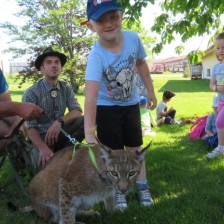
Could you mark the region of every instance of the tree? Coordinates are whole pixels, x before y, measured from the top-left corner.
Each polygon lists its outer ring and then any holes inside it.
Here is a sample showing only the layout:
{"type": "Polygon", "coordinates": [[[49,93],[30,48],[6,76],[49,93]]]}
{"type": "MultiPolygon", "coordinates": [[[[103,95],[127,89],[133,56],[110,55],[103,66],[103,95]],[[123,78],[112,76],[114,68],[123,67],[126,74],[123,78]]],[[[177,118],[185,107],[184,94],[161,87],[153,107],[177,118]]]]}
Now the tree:
{"type": "MultiPolygon", "coordinates": [[[[0,28],[6,30],[12,37],[12,42],[20,41],[26,44],[23,47],[9,48],[8,51],[14,52],[14,57],[30,54],[30,67],[20,73],[18,77],[21,81],[21,84],[30,79],[35,82],[42,77],[34,67],[34,60],[43,50],[46,46],[54,46],[54,49],[65,53],[68,57],[68,61],[63,69],[64,78],[70,82],[76,93],[79,87],[84,84],[84,76],[88,53],[93,42],[96,38],[96,35],[92,35],[85,26],[80,26],[80,22],[86,20],[86,1],[82,0],[16,0],[21,9],[16,15],[19,18],[27,18],[23,26],[19,27],[9,23],[0,24],[0,28]]],[[[146,32],[141,27],[139,20],[133,21],[136,16],[140,16],[140,12],[130,13],[128,10],[131,6],[129,1],[123,1],[123,7],[127,9],[127,14],[125,12],[125,18],[124,27],[132,25],[132,29],[142,34],[140,34],[148,54],[151,55],[151,43],[155,43],[155,39],[148,36],[146,32]]],[[[146,5],[147,0],[142,0],[134,5],[138,8],[143,5],[146,5]]]]}
{"type": "MultiPolygon", "coordinates": [[[[161,35],[161,41],[153,48],[153,52],[157,53],[161,52],[162,49],[165,44],[168,44],[175,40],[175,35],[178,34],[180,35],[182,42],[184,42],[194,36],[203,36],[206,32],[206,34],[210,34],[214,29],[217,33],[224,29],[224,28],[221,22],[221,15],[223,15],[224,9],[224,4],[223,0],[190,0],[186,1],[180,0],[163,0],[160,4],[163,11],[155,20],[155,23],[151,30],[161,35]]],[[[148,6],[146,5],[150,3],[154,4],[154,0],[142,0],[140,1],[136,0],[132,2],[132,6],[130,2],[122,1],[122,2],[126,9],[126,13],[132,21],[140,19],[142,8],[148,6]]],[[[191,52],[190,58],[193,60],[199,58],[202,53],[196,49],[195,52],[191,52]]],[[[184,49],[183,46],[178,46],[176,49],[177,53],[180,53],[184,49]]]]}
{"type": "Polygon", "coordinates": [[[37,71],[33,67],[34,60],[43,50],[46,46],[54,46],[54,49],[63,52],[67,55],[68,61],[64,67],[63,72],[69,79],[73,87],[74,91],[77,91],[79,86],[83,84],[84,80],[85,66],[87,55],[94,40],[94,38],[88,34],[88,30],[84,27],[80,26],[80,22],[85,19],[85,10],[84,6],[87,1],[79,0],[31,0],[16,0],[21,9],[17,14],[17,18],[26,18],[25,24],[20,27],[17,27],[12,24],[8,23],[1,24],[1,28],[5,29],[13,37],[11,41],[21,41],[25,43],[25,47],[11,48],[7,51],[13,51],[16,57],[26,54],[30,54],[31,56],[29,60],[31,63],[31,67],[24,72],[22,78],[22,84],[28,77],[36,81],[36,80],[41,77],[36,75],[37,71]]]}

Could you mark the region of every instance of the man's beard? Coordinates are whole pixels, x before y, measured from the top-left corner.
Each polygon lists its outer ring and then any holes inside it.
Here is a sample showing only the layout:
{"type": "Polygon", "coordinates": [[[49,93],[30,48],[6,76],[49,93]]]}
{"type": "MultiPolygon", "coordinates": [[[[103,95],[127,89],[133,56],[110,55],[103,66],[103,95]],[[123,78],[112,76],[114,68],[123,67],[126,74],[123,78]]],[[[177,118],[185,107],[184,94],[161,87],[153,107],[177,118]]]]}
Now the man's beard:
{"type": "Polygon", "coordinates": [[[53,76],[48,77],[52,80],[54,80],[58,79],[58,76],[55,76],[51,77],[53,76]]]}
{"type": "Polygon", "coordinates": [[[53,80],[54,80],[58,79],[59,75],[56,73],[52,73],[47,75],[48,79],[53,80]]]}

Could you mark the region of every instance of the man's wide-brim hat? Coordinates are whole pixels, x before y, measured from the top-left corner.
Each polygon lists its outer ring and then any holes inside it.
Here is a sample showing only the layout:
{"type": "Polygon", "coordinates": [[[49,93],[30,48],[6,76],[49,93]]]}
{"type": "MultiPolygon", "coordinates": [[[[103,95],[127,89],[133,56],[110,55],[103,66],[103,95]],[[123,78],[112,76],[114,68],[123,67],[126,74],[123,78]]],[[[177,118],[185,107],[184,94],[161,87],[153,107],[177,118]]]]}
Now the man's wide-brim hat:
{"type": "Polygon", "coordinates": [[[49,47],[45,49],[42,54],[37,57],[35,61],[35,65],[36,69],[40,70],[40,67],[44,59],[48,56],[55,56],[59,57],[61,64],[62,68],[64,66],[67,60],[66,54],[65,56],[64,54],[57,51],[54,51],[52,47],[49,47]]]}

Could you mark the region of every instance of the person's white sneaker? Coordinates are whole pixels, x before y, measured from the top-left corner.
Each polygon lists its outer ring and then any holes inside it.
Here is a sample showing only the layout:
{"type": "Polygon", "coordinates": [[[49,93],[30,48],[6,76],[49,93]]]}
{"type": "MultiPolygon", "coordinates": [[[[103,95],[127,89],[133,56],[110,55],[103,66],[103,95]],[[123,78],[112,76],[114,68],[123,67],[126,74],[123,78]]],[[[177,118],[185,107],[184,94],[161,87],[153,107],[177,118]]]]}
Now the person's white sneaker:
{"type": "Polygon", "coordinates": [[[145,135],[156,136],[156,133],[150,130],[144,129],[142,131],[142,135],[145,136],[145,135]]]}
{"type": "Polygon", "coordinates": [[[206,157],[210,159],[213,159],[221,155],[224,156],[224,146],[217,146],[212,152],[207,154],[206,157]]]}
{"type": "Polygon", "coordinates": [[[117,192],[115,194],[115,208],[118,209],[122,210],[127,209],[127,202],[125,196],[126,198],[126,194],[121,193],[117,192]]]}

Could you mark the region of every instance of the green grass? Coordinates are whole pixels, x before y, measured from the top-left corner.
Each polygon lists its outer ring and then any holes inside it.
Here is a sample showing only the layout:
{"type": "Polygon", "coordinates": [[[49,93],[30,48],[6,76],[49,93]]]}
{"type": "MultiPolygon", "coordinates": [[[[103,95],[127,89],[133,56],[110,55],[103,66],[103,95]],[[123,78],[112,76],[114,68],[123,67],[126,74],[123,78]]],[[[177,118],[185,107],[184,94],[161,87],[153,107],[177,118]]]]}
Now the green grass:
{"type": "MultiPolygon", "coordinates": [[[[123,213],[119,213],[115,214],[107,213],[102,205],[96,207],[102,214],[102,217],[89,220],[82,218],[82,220],[89,224],[119,224],[123,223],[134,224],[203,224],[220,224],[224,223],[224,166],[224,162],[223,158],[218,158],[209,162],[205,157],[207,150],[200,140],[196,141],[190,140],[188,136],[190,125],[182,125],[178,126],[164,126],[153,129],[158,134],[153,139],[152,145],[146,156],[147,174],[147,178],[151,187],[151,193],[155,201],[155,205],[148,208],[143,208],[139,206],[136,189],[127,196],[129,209],[123,213]]],[[[206,80],[191,80],[180,77],[174,76],[153,75],[155,89],[158,101],[160,101],[164,90],[171,89],[177,94],[168,105],[175,107],[177,111],[177,118],[189,118],[195,114],[201,116],[213,111],[211,107],[213,94],[209,89],[209,82],[206,80]]],[[[13,186],[15,197],[7,198],[1,193],[0,213],[4,214],[1,219],[1,224],[20,224],[29,223],[42,224],[44,222],[32,213],[26,214],[18,212],[12,213],[7,210],[6,204],[9,199],[22,206],[29,204],[29,200],[22,196],[21,192],[17,186],[13,186]]],[[[1,171],[0,176],[0,184],[5,183],[5,178],[11,175],[10,167],[6,164],[1,171]]],[[[17,100],[21,98],[22,90],[17,89],[11,82],[10,86],[13,99],[17,100]]],[[[79,102],[83,107],[84,96],[78,95],[79,102]]],[[[144,137],[144,145],[151,141],[152,137],[144,137]]]]}

